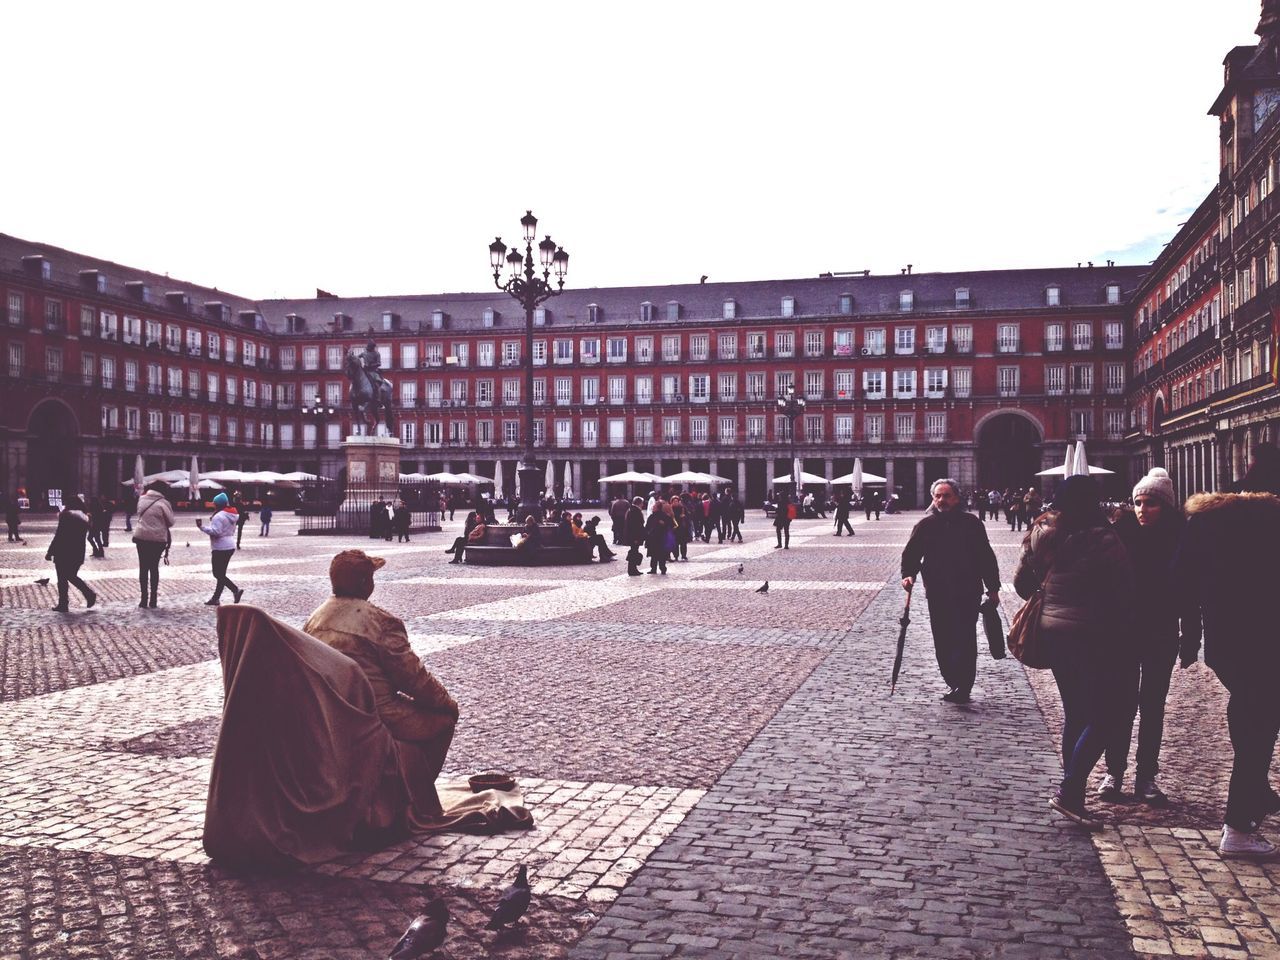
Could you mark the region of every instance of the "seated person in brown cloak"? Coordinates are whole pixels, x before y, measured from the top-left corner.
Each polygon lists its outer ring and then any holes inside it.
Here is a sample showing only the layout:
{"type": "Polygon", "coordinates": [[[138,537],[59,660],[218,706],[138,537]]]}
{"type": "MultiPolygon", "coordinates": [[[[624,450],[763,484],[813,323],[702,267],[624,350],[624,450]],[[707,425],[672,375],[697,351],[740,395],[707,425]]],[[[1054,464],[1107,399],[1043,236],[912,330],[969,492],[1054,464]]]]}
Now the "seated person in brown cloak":
{"type": "Polygon", "coordinates": [[[458,704],[410,648],[404,622],[367,601],[374,589],[373,574],[386,560],[369,556],[358,549],[339,552],[330,563],[330,578],[334,596],[324,602],[305,623],[303,630],[358,663],[372,687],[380,719],[398,742],[411,795],[412,811],[419,819],[437,817],[442,813],[435,785],[451,743],[459,714],[458,704]]]}

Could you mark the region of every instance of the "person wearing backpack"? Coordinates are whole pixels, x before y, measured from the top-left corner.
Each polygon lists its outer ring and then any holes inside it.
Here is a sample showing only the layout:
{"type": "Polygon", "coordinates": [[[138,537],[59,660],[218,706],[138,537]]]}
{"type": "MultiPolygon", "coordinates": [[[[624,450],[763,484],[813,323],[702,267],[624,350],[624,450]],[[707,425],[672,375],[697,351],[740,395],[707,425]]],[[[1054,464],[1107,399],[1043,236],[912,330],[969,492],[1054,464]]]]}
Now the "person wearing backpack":
{"type": "Polygon", "coordinates": [[[157,608],[157,600],[160,560],[170,540],[170,530],[175,521],[173,509],[164,493],[164,484],[157,481],[149,485],[137,504],[137,514],[132,537],[138,555],[140,595],[139,609],[157,608]]]}
{"type": "Polygon", "coordinates": [[[1063,779],[1049,804],[1052,809],[1089,830],[1100,830],[1103,822],[1087,810],[1085,799],[1088,777],[1118,729],[1131,716],[1130,663],[1134,660],[1131,611],[1133,576],[1126,549],[1101,509],[1099,484],[1087,475],[1068,476],[1058,488],[1053,510],[1043,515],[1028,532],[1014,582],[1015,591],[1025,600],[1043,588],[1043,599],[1038,627],[1062,702],[1064,716],[1062,738],[1063,779]]]}

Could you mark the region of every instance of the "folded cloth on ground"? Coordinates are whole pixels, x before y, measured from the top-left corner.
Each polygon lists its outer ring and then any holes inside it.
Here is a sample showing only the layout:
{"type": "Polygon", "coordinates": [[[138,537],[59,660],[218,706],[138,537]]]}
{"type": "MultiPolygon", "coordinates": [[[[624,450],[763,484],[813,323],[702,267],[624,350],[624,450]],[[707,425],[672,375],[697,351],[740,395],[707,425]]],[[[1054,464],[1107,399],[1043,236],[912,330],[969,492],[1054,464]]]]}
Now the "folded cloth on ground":
{"type": "Polygon", "coordinates": [[[440,779],[435,783],[444,813],[434,821],[411,815],[409,826],[416,833],[465,832],[487,834],[516,829],[531,829],[534,825],[534,819],[530,811],[523,806],[522,795],[518,788],[510,791],[484,790],[473,793],[467,779],[440,779]]]}

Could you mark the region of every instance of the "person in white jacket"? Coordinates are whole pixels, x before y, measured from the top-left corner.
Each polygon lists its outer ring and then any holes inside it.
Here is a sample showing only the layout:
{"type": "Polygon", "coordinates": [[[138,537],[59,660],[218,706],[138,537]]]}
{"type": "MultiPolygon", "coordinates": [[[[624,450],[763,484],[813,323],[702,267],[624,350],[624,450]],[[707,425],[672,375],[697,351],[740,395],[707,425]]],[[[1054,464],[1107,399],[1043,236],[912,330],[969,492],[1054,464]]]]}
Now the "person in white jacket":
{"type": "Polygon", "coordinates": [[[210,539],[212,555],[212,569],[216,580],[215,592],[205,605],[218,606],[224,586],[231,590],[235,602],[239,603],[244,591],[233,583],[226,575],[229,562],[235,551],[235,543],[238,521],[237,510],[230,505],[229,499],[225,493],[218,493],[213,501],[218,510],[207,526],[197,519],[197,525],[210,539]]]}
{"type": "Polygon", "coordinates": [[[156,608],[160,561],[170,541],[170,529],[175,521],[174,512],[164,492],[164,485],[158,481],[151,484],[137,503],[137,520],[134,526],[132,539],[136,547],[139,562],[140,608],[156,608]]]}

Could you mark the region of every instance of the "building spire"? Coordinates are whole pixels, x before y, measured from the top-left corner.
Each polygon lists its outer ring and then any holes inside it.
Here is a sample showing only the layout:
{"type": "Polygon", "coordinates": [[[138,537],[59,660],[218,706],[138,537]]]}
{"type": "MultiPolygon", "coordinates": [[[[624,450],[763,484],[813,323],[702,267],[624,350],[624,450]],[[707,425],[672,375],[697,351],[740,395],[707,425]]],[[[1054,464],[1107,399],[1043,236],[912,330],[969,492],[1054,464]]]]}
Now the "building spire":
{"type": "Polygon", "coordinates": [[[1280,0],[1261,0],[1261,17],[1255,32],[1262,40],[1275,39],[1280,33],[1280,0]]]}

